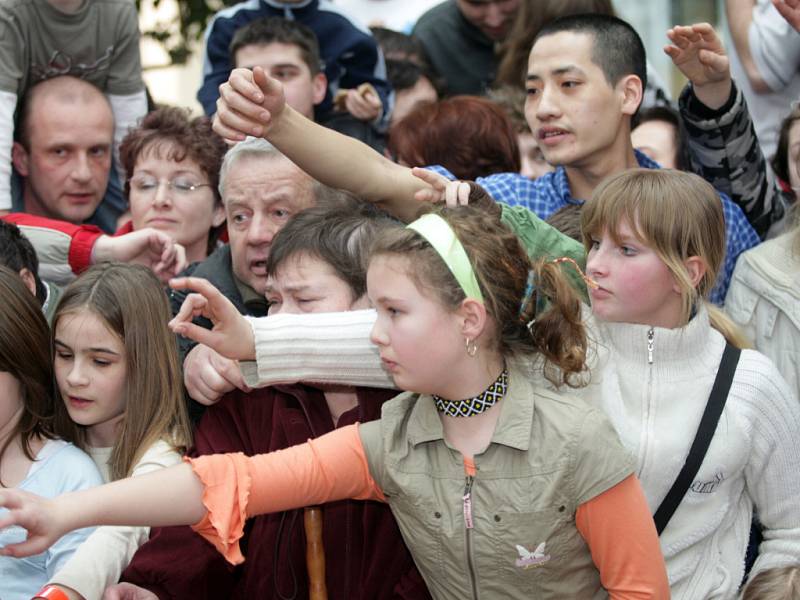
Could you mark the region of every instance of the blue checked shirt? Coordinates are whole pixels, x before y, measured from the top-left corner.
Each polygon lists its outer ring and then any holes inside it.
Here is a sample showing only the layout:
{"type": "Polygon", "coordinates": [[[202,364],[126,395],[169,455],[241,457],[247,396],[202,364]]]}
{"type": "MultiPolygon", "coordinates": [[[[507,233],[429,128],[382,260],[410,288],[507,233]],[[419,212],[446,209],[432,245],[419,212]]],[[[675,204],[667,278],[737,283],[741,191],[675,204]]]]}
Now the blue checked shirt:
{"type": "MultiPolygon", "coordinates": [[[[523,206],[544,220],[568,204],[582,204],[584,200],[572,198],[565,168],[560,166],[553,171],[533,180],[516,173],[503,173],[477,178],[476,182],[480,185],[497,201],[513,206],[523,206]]],[[[710,298],[715,304],[722,305],[739,254],[759,244],[761,240],[746,218],[742,209],[723,193],[718,192],[722,202],[726,228],[726,251],[724,263],[716,285],[711,293],[710,298]]],[[[658,164],[642,153],[635,150],[639,166],[645,168],[661,168],[658,164]]],[[[454,176],[446,168],[436,165],[428,168],[452,180],[454,176]]]]}

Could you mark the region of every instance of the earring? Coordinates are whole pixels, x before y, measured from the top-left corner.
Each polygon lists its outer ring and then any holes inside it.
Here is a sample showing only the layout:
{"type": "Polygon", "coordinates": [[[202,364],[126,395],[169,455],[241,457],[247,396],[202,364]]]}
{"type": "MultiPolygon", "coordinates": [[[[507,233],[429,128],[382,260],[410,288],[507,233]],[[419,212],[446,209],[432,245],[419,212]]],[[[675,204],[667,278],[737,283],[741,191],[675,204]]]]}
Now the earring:
{"type": "Polygon", "coordinates": [[[478,348],[476,342],[469,338],[465,338],[465,349],[467,353],[470,357],[474,357],[477,353],[478,348]]]}

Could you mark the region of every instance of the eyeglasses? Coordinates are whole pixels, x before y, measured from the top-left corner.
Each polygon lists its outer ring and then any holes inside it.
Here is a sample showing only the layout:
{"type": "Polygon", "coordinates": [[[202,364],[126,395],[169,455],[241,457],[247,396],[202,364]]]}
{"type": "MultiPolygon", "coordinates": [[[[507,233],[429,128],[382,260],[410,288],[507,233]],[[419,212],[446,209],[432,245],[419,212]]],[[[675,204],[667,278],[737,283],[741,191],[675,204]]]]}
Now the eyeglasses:
{"type": "Polygon", "coordinates": [[[142,194],[154,194],[163,182],[166,185],[169,191],[177,195],[188,195],[200,188],[205,187],[211,187],[210,183],[194,183],[188,179],[178,178],[171,180],[165,180],[147,176],[136,176],[129,179],[128,181],[132,189],[142,194]]]}

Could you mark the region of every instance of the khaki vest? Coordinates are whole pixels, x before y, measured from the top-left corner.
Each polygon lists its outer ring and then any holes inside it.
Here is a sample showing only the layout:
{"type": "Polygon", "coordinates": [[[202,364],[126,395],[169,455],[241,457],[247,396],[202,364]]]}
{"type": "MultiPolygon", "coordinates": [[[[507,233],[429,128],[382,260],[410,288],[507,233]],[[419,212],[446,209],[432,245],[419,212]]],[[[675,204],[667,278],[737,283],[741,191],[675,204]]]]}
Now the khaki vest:
{"type": "Polygon", "coordinates": [[[528,374],[516,367],[509,367],[509,387],[491,443],[485,452],[474,457],[477,471],[471,490],[473,529],[466,528],[463,501],[466,479],[462,456],[444,442],[441,422],[431,396],[406,393],[385,404],[381,420],[359,426],[372,477],[384,492],[406,542],[434,598],[443,599],[594,599],[607,598],[588,548],[574,523],[577,507],[631,475],[634,463],[604,415],[583,401],[534,386],[528,374]]]}

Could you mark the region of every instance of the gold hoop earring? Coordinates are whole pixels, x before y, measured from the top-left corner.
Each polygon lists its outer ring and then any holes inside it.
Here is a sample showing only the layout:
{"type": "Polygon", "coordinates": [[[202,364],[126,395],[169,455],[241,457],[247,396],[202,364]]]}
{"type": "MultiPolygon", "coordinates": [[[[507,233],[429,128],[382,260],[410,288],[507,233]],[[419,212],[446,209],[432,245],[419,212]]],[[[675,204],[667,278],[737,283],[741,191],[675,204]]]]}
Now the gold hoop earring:
{"type": "Polygon", "coordinates": [[[465,349],[467,353],[470,357],[474,357],[477,353],[478,348],[476,342],[469,338],[465,338],[465,349]]]}

